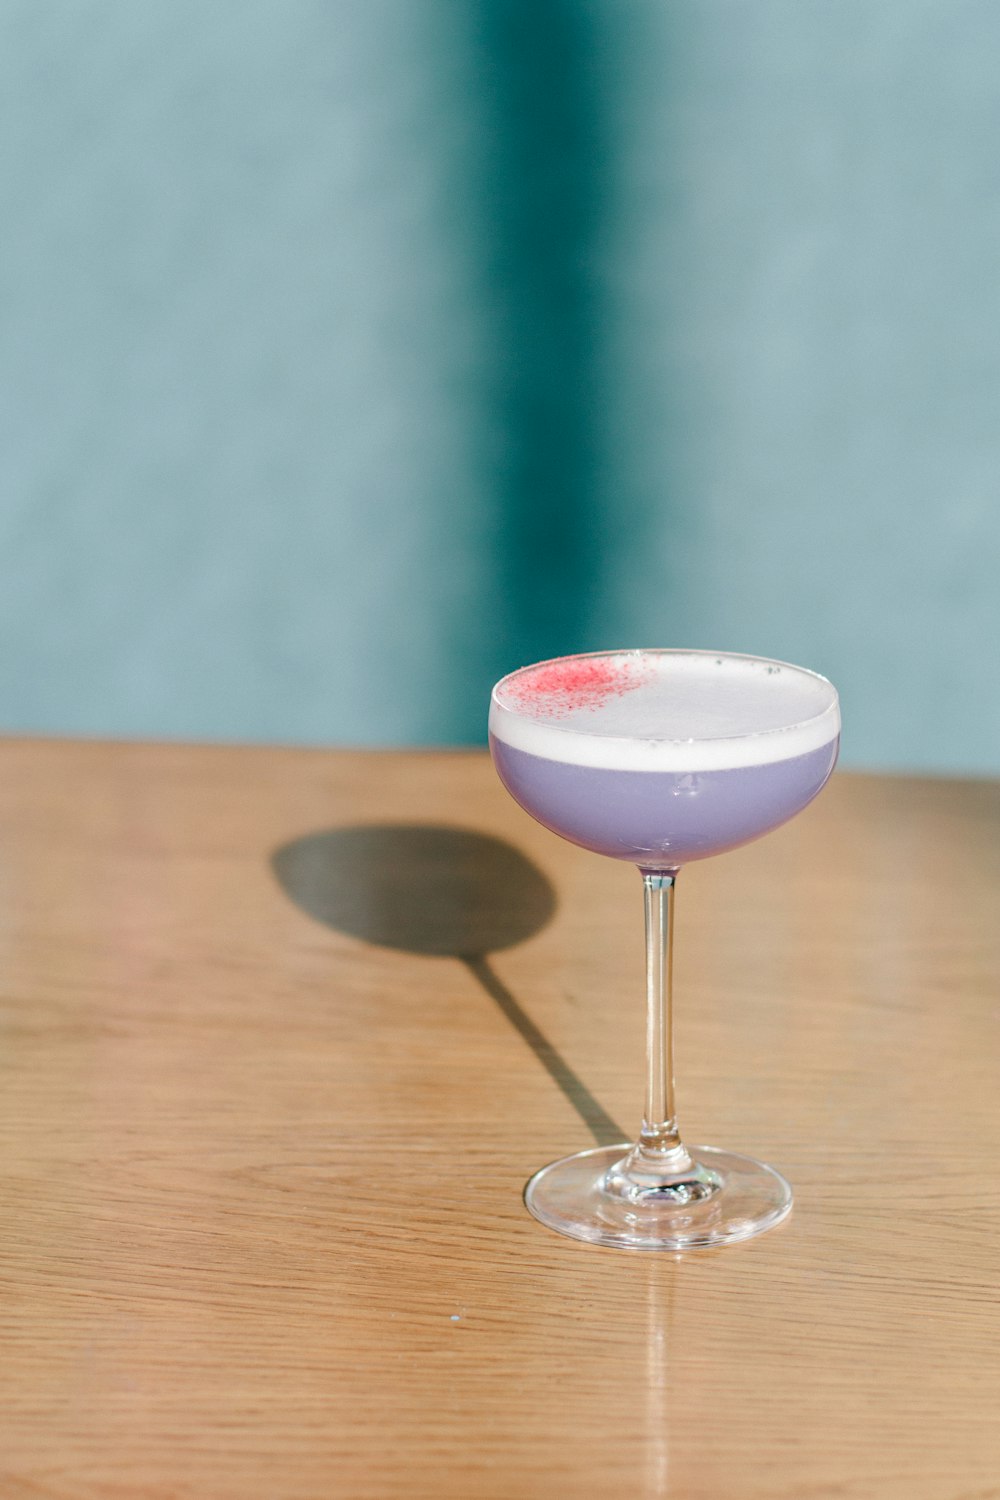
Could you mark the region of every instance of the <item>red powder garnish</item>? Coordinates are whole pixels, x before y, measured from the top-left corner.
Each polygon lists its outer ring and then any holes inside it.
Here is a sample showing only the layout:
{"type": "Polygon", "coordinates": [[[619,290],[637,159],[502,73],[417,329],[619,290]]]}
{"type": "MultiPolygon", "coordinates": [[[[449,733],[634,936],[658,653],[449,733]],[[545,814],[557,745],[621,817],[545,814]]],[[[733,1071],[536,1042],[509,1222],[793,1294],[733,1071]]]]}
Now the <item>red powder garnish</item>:
{"type": "Polygon", "coordinates": [[[649,673],[636,657],[568,658],[554,661],[518,674],[508,685],[507,692],[518,708],[542,710],[549,717],[559,717],[576,710],[597,708],[635,688],[649,673]]]}

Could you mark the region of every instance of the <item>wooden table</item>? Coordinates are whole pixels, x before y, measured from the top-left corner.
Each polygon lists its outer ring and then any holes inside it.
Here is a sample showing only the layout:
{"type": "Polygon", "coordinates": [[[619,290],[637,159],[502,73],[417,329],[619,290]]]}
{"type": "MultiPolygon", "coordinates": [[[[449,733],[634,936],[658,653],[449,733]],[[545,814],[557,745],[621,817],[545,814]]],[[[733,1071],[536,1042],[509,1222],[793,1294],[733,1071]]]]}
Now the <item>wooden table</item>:
{"type": "Polygon", "coordinates": [[[681,1258],[604,1250],[556,1237],[525,1214],[520,1192],[531,1171],[557,1155],[636,1129],[642,1082],[641,897],[635,872],[572,848],[534,825],[506,797],[480,753],[345,753],[17,742],[0,745],[0,1171],[2,1175],[1,1500],[296,1500],[673,1496],[680,1500],[977,1500],[1000,1496],[1000,921],[1000,785],[838,775],[816,805],[778,835],[682,875],[677,975],[680,1114],[688,1137],[763,1154],[794,1181],[797,1208],[783,1227],[746,1245],[681,1258]]]}

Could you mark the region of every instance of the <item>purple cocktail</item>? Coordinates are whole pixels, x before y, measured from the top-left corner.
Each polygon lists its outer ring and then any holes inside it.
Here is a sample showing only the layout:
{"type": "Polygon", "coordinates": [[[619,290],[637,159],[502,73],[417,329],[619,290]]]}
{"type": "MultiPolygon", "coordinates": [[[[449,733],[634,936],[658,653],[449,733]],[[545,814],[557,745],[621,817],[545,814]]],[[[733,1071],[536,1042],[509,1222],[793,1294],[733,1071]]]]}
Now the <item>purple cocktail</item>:
{"type": "Polygon", "coordinates": [[[545,827],[593,851],[637,864],[645,881],[649,1023],[649,1084],[639,1143],[577,1154],[537,1173],[525,1193],[529,1209],[546,1224],[574,1237],[636,1248],[687,1249],[744,1239],[780,1221],[791,1208],[791,1191],[778,1173],[758,1162],[710,1147],[685,1148],[675,1127],[670,1056],[669,979],[675,873],[689,861],[724,852],[765,834],[801,811],[823,788],[836,763],[840,730],[838,695],[826,678],[789,664],[727,653],[652,650],[615,652],[558,659],[522,669],[501,680],[492,693],[489,743],[499,777],[515,799],[545,827]]]}
{"type": "Polygon", "coordinates": [[[634,863],[644,869],[675,870],[691,861],[730,850],[773,829],[802,809],[824,787],[836,761],[837,741],[796,756],[763,765],[693,772],[615,770],[550,760],[514,748],[494,736],[490,738],[494,764],[503,783],[519,803],[548,829],[590,850],[634,863]]]}

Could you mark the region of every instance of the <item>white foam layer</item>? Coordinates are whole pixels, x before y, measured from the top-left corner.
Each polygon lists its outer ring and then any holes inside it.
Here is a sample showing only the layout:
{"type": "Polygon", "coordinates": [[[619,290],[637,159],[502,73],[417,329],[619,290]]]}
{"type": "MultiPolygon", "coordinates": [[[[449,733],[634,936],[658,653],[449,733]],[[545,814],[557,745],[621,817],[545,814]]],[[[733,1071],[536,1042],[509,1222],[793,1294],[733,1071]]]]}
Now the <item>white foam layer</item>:
{"type": "Polygon", "coordinates": [[[543,758],[608,769],[695,772],[762,765],[787,759],[827,746],[841,731],[837,692],[825,677],[786,663],[724,653],[649,650],[616,652],[560,659],[523,668],[503,679],[493,690],[489,721],[491,733],[509,746],[543,758]]]}

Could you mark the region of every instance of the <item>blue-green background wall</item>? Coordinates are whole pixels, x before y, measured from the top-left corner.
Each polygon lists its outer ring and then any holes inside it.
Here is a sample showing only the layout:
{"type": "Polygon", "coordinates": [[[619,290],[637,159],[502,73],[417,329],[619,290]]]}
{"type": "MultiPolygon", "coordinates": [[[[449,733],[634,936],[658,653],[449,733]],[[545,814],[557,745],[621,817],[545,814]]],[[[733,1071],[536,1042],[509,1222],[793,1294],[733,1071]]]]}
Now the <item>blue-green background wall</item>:
{"type": "Polygon", "coordinates": [[[695,644],[773,654],[824,669],[843,690],[847,764],[1000,773],[1000,6],[984,0],[183,0],[0,0],[0,730],[321,742],[470,742],[481,738],[489,682],[525,659],[608,644],[695,644]]]}

